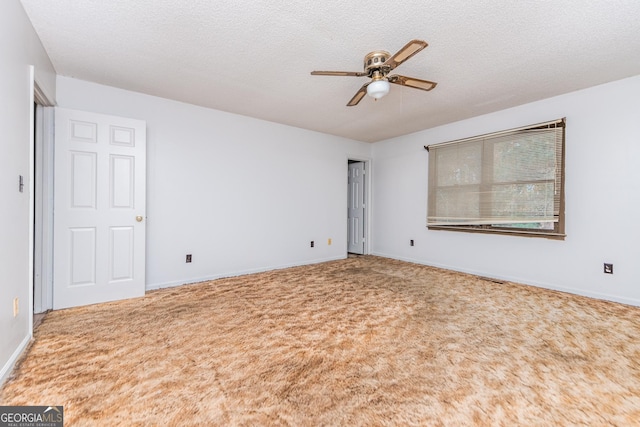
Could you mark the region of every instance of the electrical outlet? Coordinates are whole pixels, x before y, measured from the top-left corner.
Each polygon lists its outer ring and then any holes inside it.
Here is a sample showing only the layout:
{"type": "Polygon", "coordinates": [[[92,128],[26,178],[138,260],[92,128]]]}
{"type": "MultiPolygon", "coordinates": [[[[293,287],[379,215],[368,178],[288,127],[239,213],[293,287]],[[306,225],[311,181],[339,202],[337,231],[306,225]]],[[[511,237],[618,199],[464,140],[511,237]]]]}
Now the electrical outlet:
{"type": "Polygon", "coordinates": [[[414,241],[412,238],[410,241],[410,246],[414,246],[414,241]]]}
{"type": "Polygon", "coordinates": [[[310,247],[313,248],[314,246],[314,241],[311,241],[310,243],[310,247]]]}
{"type": "Polygon", "coordinates": [[[192,261],[192,254],[187,254],[186,257],[186,263],[191,263],[192,261]]]}
{"type": "Polygon", "coordinates": [[[332,239],[330,238],[328,238],[328,245],[331,245],[332,243],[332,239]]]}
{"type": "Polygon", "coordinates": [[[613,274],[613,264],[611,263],[604,263],[604,273],[607,274],[613,274]]]}
{"type": "Polygon", "coordinates": [[[14,318],[18,316],[19,312],[19,299],[17,296],[13,301],[13,314],[14,318]]]}

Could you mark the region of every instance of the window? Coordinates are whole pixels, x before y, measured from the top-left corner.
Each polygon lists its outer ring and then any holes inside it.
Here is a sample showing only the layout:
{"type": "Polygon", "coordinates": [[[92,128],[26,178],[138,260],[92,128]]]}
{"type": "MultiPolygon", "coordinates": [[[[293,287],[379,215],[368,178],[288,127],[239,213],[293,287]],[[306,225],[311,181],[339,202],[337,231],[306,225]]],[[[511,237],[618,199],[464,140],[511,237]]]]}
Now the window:
{"type": "Polygon", "coordinates": [[[426,225],[431,229],[445,229],[480,232],[493,232],[564,239],[564,160],[565,118],[554,121],[425,147],[429,152],[428,216],[426,225]]]}

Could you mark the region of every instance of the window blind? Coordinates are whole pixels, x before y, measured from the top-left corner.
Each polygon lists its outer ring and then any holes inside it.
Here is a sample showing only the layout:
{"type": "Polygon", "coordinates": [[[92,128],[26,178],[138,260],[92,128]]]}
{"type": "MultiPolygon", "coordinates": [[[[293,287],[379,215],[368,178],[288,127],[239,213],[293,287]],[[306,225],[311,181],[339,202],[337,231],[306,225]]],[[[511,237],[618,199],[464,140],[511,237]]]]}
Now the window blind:
{"type": "Polygon", "coordinates": [[[553,229],[553,223],[558,222],[560,215],[563,171],[564,119],[555,121],[426,147],[429,151],[428,226],[474,225],[515,226],[530,223],[542,224],[549,223],[548,228],[553,229]]]}

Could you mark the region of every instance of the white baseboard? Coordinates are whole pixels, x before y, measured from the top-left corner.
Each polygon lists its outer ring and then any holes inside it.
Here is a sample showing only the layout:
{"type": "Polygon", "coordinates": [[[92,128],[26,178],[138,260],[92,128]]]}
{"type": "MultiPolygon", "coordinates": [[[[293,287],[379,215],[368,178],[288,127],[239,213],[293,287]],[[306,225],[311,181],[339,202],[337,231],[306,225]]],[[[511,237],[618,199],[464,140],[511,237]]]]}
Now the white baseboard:
{"type": "Polygon", "coordinates": [[[546,283],[527,280],[517,277],[501,276],[492,274],[482,271],[478,271],[467,269],[462,269],[452,266],[446,265],[442,265],[435,263],[427,263],[422,260],[405,257],[401,257],[378,252],[372,254],[374,255],[428,266],[480,276],[493,278],[518,284],[526,285],[573,294],[601,300],[610,301],[640,307],[640,299],[629,298],[622,296],[582,290],[577,288],[558,286],[551,283],[546,283]]]}
{"type": "Polygon", "coordinates": [[[26,349],[30,342],[32,336],[27,335],[19,345],[0,371],[0,385],[1,387],[12,372],[15,365],[26,349]]]}
{"type": "Polygon", "coordinates": [[[285,264],[274,266],[270,266],[244,270],[233,271],[206,276],[193,278],[186,278],[181,280],[175,281],[164,282],[146,285],[146,290],[148,291],[166,288],[179,286],[187,284],[202,282],[223,278],[239,276],[287,268],[320,263],[342,259],[346,259],[346,254],[343,256],[337,256],[325,258],[306,261],[298,263],[285,264]]]}

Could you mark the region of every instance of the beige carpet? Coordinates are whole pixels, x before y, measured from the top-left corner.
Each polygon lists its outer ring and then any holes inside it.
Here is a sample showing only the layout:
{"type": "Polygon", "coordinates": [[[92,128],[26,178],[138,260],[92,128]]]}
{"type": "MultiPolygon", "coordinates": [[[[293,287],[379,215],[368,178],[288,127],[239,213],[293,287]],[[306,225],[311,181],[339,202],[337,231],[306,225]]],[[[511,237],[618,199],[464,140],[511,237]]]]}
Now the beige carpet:
{"type": "Polygon", "coordinates": [[[580,425],[640,425],[640,309],[521,285],[492,283],[472,276],[376,257],[355,258],[156,291],[138,299],[51,312],[36,331],[36,341],[0,395],[0,405],[64,405],[66,425],[145,425],[349,426],[580,425]]]}

